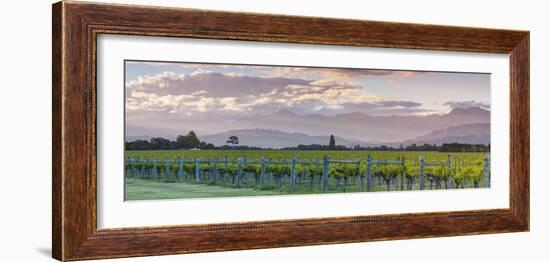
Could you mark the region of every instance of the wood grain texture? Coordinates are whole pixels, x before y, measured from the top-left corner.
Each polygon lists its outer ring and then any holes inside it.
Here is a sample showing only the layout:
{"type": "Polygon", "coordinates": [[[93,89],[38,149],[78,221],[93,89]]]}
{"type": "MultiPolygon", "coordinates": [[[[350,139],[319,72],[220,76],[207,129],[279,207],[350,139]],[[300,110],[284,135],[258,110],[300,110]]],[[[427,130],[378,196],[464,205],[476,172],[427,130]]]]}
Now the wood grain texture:
{"type": "Polygon", "coordinates": [[[351,20],[224,12],[184,9],[72,2],[60,2],[53,5],[52,90],[53,218],[53,257],[62,261],[90,259],[199,252],[368,241],[523,231],[529,230],[529,32],[519,31],[351,20]],[[308,219],[259,222],[171,226],[143,228],[97,229],[96,222],[97,195],[96,189],[96,44],[99,34],[117,34],[297,43],[432,50],[502,53],[510,55],[511,140],[510,187],[510,208],[489,210],[308,219]]]}
{"type": "Polygon", "coordinates": [[[529,88],[530,80],[529,33],[526,33],[524,38],[516,45],[510,54],[510,102],[511,106],[510,113],[510,157],[511,161],[510,166],[510,181],[511,185],[510,190],[510,203],[511,209],[515,210],[517,218],[521,218],[526,227],[529,228],[529,213],[530,209],[529,198],[530,188],[529,169],[530,155],[529,157],[530,137],[530,115],[529,88]]]}
{"type": "Polygon", "coordinates": [[[62,149],[61,151],[62,130],[61,125],[62,121],[61,112],[62,112],[61,105],[62,95],[61,97],[62,55],[62,43],[63,43],[61,30],[62,26],[61,20],[61,5],[54,5],[52,9],[52,37],[53,41],[52,46],[52,132],[52,165],[52,205],[52,257],[61,257],[62,251],[62,225],[63,221],[62,206],[63,200],[62,196],[63,192],[62,188],[61,159],[62,149]]]}

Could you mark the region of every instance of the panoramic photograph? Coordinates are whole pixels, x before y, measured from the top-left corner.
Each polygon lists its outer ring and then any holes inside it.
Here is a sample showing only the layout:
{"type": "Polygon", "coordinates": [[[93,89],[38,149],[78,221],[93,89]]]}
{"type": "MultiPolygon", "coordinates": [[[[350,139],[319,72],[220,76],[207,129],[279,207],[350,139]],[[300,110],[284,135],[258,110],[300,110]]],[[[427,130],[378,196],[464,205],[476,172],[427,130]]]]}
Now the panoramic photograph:
{"type": "Polygon", "coordinates": [[[490,188],[490,100],[491,75],[485,73],[414,71],[360,68],[341,68],[151,61],[126,60],[125,65],[125,201],[308,194],[391,192],[427,190],[456,190],[490,188]]]}

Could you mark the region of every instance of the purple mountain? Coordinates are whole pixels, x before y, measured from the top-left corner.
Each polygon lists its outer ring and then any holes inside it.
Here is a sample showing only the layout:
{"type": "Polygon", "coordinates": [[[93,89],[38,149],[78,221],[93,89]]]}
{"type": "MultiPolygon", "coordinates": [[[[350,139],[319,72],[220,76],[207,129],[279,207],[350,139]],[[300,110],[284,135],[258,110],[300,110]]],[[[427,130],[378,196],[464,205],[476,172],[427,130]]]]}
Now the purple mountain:
{"type": "Polygon", "coordinates": [[[258,128],[278,130],[289,132],[303,133],[312,136],[324,136],[332,134],[352,140],[375,142],[398,142],[425,135],[435,130],[439,130],[454,126],[478,123],[490,123],[490,112],[480,108],[469,108],[463,109],[457,108],[446,114],[438,114],[422,116],[418,115],[410,116],[372,116],[361,113],[347,113],[330,116],[326,116],[318,114],[299,115],[287,110],[283,110],[270,114],[259,114],[237,121],[233,126],[239,129],[254,129],[258,128]]]}

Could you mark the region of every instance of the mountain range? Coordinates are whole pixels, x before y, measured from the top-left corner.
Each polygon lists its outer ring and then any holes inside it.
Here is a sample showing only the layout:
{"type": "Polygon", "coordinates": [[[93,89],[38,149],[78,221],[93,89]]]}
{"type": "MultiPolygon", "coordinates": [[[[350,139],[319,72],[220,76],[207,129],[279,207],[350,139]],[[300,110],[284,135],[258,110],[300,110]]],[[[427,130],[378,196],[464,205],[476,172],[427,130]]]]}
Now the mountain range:
{"type": "MultiPolygon", "coordinates": [[[[353,146],[358,144],[364,146],[383,145],[394,146],[416,144],[439,144],[456,142],[461,143],[484,144],[490,143],[490,111],[475,107],[470,108],[456,108],[445,114],[418,115],[404,116],[373,116],[361,113],[346,113],[329,116],[317,114],[300,115],[288,110],[282,110],[269,114],[258,114],[243,118],[233,123],[224,131],[206,135],[198,133],[200,139],[218,146],[224,145],[229,136],[234,135],[238,137],[241,145],[272,148],[293,147],[299,144],[328,144],[330,134],[335,135],[337,145],[353,146]]],[[[139,138],[146,140],[148,136],[125,137],[128,142],[139,138]]],[[[162,136],[169,139],[174,139],[176,134],[162,136]]]]}
{"type": "MultiPolygon", "coordinates": [[[[312,136],[301,133],[291,133],[278,130],[264,129],[241,129],[217,133],[212,135],[202,136],[200,139],[218,146],[226,145],[226,141],[229,136],[237,136],[241,145],[275,149],[287,147],[294,147],[300,144],[307,145],[316,144],[327,145],[329,141],[329,135],[323,136],[312,136]]],[[[335,135],[335,140],[337,145],[343,145],[348,147],[352,147],[356,145],[367,146],[376,146],[385,145],[394,147],[407,146],[414,144],[420,145],[427,144],[433,144],[440,145],[446,143],[490,144],[490,124],[486,123],[482,124],[475,123],[466,125],[454,126],[447,128],[433,131],[428,134],[412,139],[399,142],[381,143],[373,143],[365,141],[343,138],[335,135]]]]}
{"type": "MultiPolygon", "coordinates": [[[[211,143],[217,146],[226,145],[226,142],[229,136],[237,136],[239,139],[239,145],[252,146],[266,148],[272,148],[276,149],[286,147],[295,147],[300,144],[307,145],[315,144],[326,145],[329,141],[330,135],[320,136],[313,136],[301,133],[296,133],[284,132],[279,130],[265,129],[241,129],[239,130],[234,130],[218,133],[211,135],[202,136],[201,140],[211,143]]],[[[358,144],[365,145],[366,143],[360,140],[346,139],[335,135],[335,140],[339,146],[340,145],[351,147],[358,144]]]]}
{"type": "Polygon", "coordinates": [[[457,143],[480,144],[484,144],[486,145],[490,143],[490,123],[475,123],[473,124],[469,124],[449,127],[447,128],[433,131],[428,134],[398,143],[388,143],[387,146],[397,146],[402,145],[407,146],[413,144],[421,145],[426,144],[433,144],[440,145],[446,143],[457,143]]]}
{"type": "Polygon", "coordinates": [[[313,136],[325,136],[331,134],[353,140],[376,142],[398,142],[424,135],[433,131],[455,126],[476,123],[490,123],[490,112],[481,108],[455,108],[447,114],[417,115],[405,116],[373,116],[361,113],[347,113],[330,116],[317,114],[299,115],[287,110],[283,110],[270,114],[258,114],[237,121],[232,126],[239,127],[231,129],[255,129],[259,127],[266,129],[281,130],[287,132],[303,133],[313,136]]]}

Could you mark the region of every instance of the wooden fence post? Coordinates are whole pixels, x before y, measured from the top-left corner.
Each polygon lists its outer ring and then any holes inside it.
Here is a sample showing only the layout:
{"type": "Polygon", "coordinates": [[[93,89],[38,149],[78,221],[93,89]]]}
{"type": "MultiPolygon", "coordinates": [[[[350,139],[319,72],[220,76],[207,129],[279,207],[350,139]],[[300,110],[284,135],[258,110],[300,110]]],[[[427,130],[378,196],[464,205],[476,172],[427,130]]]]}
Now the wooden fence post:
{"type": "Polygon", "coordinates": [[[177,178],[180,179],[183,177],[184,170],[184,166],[183,159],[180,159],[179,162],[179,169],[178,173],[177,178]]]}
{"type": "Polygon", "coordinates": [[[195,159],[195,182],[198,183],[200,182],[200,159],[196,158],[198,159],[195,159]]]}
{"type": "Polygon", "coordinates": [[[328,183],[329,165],[329,160],[327,155],[324,155],[323,160],[323,175],[322,192],[324,193],[328,191],[328,183]]]}
{"type": "Polygon", "coordinates": [[[131,177],[134,177],[135,171],[135,158],[131,158],[130,160],[131,166],[130,171],[131,177]]]}
{"type": "Polygon", "coordinates": [[[261,160],[261,166],[260,181],[260,185],[263,185],[265,178],[265,159],[262,155],[261,160]]]}
{"type": "MultiPolygon", "coordinates": [[[[461,168],[462,168],[461,161],[461,160],[462,159],[458,158],[457,159],[456,168],[455,166],[456,173],[459,173],[461,168]]],[[[465,177],[463,177],[461,183],[461,188],[463,188],[467,185],[465,185],[467,181],[465,177]]]]}
{"type": "Polygon", "coordinates": [[[217,159],[214,159],[213,168],[213,183],[214,185],[217,184],[217,172],[218,174],[217,165],[217,159]]]}
{"type": "Polygon", "coordinates": [[[143,159],[142,161],[142,165],[140,173],[142,178],[143,177],[144,177],[146,173],[147,159],[143,159]]]}
{"type": "Polygon", "coordinates": [[[367,167],[365,170],[365,174],[366,190],[367,192],[371,192],[372,190],[372,157],[369,155],[367,155],[367,167]]]}
{"type": "MultiPolygon", "coordinates": [[[[242,170],[241,174],[242,178],[242,182],[247,183],[248,183],[248,178],[249,174],[243,170],[242,170]]],[[[243,168],[241,169],[245,169],[247,165],[248,159],[249,158],[245,156],[243,159],[242,165],[243,163],[243,168]]]]}
{"type": "Polygon", "coordinates": [[[371,166],[372,162],[371,157],[370,155],[367,155],[366,160],[366,172],[365,176],[366,182],[366,192],[371,192],[371,181],[372,183],[371,174],[371,166]]]}
{"type": "Polygon", "coordinates": [[[419,180],[420,186],[419,184],[420,190],[424,190],[424,185],[425,181],[424,176],[424,156],[420,156],[419,158],[420,168],[420,176],[419,180]]]}
{"type": "Polygon", "coordinates": [[[165,161],[165,168],[166,178],[168,178],[170,173],[170,160],[168,159],[166,160],[165,161]]]}
{"type": "Polygon", "coordinates": [[[452,157],[449,153],[448,155],[448,167],[450,178],[448,184],[449,182],[449,188],[452,189],[453,189],[453,185],[454,181],[453,181],[452,164],[452,157]]]}
{"type": "Polygon", "coordinates": [[[367,155],[367,160],[366,158],[367,166],[365,169],[365,191],[367,192],[371,192],[372,176],[372,160],[370,155],[367,155]]]}
{"type": "Polygon", "coordinates": [[[489,166],[490,162],[489,159],[489,155],[486,154],[484,157],[484,172],[483,174],[484,182],[483,186],[487,188],[490,188],[490,175],[489,166]]]}
{"type": "Polygon", "coordinates": [[[362,181],[361,176],[361,172],[360,168],[361,164],[361,157],[358,157],[357,162],[358,160],[357,167],[357,171],[355,179],[357,180],[357,188],[358,192],[360,192],[362,191],[361,182],[362,181]]]}
{"type": "Polygon", "coordinates": [[[292,162],[291,170],[290,189],[292,193],[295,189],[296,183],[296,161],[297,161],[296,157],[293,157],[292,162]]]}
{"type": "Polygon", "coordinates": [[[405,169],[406,165],[405,163],[405,159],[403,156],[401,159],[401,163],[403,170],[400,177],[401,181],[400,190],[403,191],[404,191],[405,175],[406,170],[405,169]]]}
{"type": "Polygon", "coordinates": [[[242,158],[238,158],[238,162],[237,177],[237,187],[240,187],[241,181],[242,169],[241,171],[242,167],[242,158]]]}
{"type": "Polygon", "coordinates": [[[157,177],[158,170],[157,169],[157,159],[153,159],[153,177],[157,177]]]}

